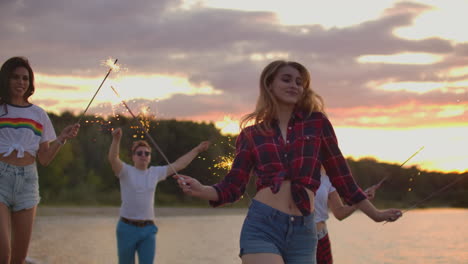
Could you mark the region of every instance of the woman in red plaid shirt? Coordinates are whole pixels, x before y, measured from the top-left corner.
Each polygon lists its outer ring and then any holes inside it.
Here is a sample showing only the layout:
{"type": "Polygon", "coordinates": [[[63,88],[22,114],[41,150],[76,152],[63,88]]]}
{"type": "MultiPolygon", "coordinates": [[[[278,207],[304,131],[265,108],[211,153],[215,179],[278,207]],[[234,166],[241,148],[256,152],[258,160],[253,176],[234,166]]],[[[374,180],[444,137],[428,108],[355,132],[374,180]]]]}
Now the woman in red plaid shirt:
{"type": "Polygon", "coordinates": [[[354,204],[375,221],[395,221],[401,214],[400,210],[392,209],[382,211],[377,209],[366,199],[366,195],[355,182],[347,164],[339,148],[333,127],[323,112],[323,101],[310,87],[310,75],[306,68],[297,62],[275,61],[266,66],[260,77],[260,92],[255,111],[244,118],[241,125],[243,128],[236,141],[236,153],[231,170],[220,183],[211,186],[203,185],[191,176],[179,175],[178,182],[183,191],[189,195],[208,200],[213,207],[237,201],[244,193],[251,174],[256,176],[257,192],[251,204],[242,228],[240,240],[240,256],[244,264],[258,263],[281,264],[315,264],[317,236],[314,220],[314,195],[320,184],[320,168],[323,166],[340,195],[350,204],[354,204]],[[252,120],[254,125],[245,127],[252,120]]]}

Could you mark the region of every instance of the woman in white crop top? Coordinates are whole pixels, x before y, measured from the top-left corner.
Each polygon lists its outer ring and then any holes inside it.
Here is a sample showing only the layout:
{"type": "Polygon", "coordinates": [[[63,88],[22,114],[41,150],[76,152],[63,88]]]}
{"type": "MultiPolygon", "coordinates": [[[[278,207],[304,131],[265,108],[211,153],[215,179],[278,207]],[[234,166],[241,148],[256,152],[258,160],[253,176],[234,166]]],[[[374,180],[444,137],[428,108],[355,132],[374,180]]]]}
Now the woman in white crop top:
{"type": "Polygon", "coordinates": [[[22,57],[14,57],[7,60],[2,66],[0,72],[0,263],[24,263],[27,253],[32,231],[33,222],[38,204],[40,199],[36,163],[36,159],[43,165],[48,165],[54,158],[63,144],[69,139],[73,138],[78,134],[79,124],[67,126],[58,137],[46,112],[41,108],[30,103],[28,99],[34,92],[34,75],[27,59],[22,57]]]}
{"type": "MultiPolygon", "coordinates": [[[[341,221],[351,215],[354,211],[358,209],[356,205],[344,205],[337,191],[333,186],[325,172],[324,167],[321,170],[321,183],[316,193],[314,204],[315,208],[315,221],[317,230],[318,240],[316,255],[316,264],[329,264],[333,263],[330,242],[326,225],[326,220],[329,218],[328,213],[328,207],[337,219],[341,221]]],[[[365,190],[365,192],[369,200],[374,198],[378,185],[374,185],[365,190]]]]}

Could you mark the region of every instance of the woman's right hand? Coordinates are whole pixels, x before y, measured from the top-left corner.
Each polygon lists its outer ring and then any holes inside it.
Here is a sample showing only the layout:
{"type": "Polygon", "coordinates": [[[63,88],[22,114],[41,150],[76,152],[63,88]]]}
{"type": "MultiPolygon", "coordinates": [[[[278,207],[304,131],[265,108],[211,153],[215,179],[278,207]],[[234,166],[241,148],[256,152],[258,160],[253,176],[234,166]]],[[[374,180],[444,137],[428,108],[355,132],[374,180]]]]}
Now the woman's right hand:
{"type": "Polygon", "coordinates": [[[203,193],[203,190],[205,186],[203,185],[197,180],[191,177],[184,175],[178,174],[173,175],[173,176],[177,181],[179,186],[182,190],[185,193],[191,196],[197,197],[201,197],[203,193]]]}

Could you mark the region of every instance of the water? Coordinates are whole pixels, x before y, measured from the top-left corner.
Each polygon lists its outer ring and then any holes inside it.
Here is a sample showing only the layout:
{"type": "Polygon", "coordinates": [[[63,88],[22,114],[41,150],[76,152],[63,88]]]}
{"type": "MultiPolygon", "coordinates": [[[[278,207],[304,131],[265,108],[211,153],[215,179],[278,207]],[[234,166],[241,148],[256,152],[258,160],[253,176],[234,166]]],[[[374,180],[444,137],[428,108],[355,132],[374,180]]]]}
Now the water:
{"type": "MultiPolygon", "coordinates": [[[[356,213],[340,223],[332,217],[328,222],[335,264],[374,264],[379,263],[405,264],[409,263],[416,264],[468,263],[468,209],[429,209],[408,211],[398,222],[385,224],[375,223],[361,213],[356,213]]],[[[98,264],[117,263],[116,251],[115,228],[119,208],[40,208],[36,220],[29,252],[29,257],[42,264],[69,263],[98,264]]],[[[246,211],[241,209],[200,209],[158,208],[156,222],[159,228],[157,239],[157,256],[156,263],[171,264],[194,263],[212,264],[219,263],[228,264],[241,263],[238,253],[239,234],[246,211]]]]}

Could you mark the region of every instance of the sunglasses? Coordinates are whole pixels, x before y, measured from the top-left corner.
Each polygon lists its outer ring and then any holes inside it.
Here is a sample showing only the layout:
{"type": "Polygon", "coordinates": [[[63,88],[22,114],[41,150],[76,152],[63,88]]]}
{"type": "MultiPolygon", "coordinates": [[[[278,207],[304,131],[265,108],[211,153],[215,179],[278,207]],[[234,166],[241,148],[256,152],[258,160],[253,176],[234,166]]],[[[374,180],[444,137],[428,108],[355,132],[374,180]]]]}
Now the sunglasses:
{"type": "Polygon", "coordinates": [[[147,157],[151,154],[151,152],[145,151],[137,151],[135,154],[138,156],[143,156],[143,155],[147,157]]]}

